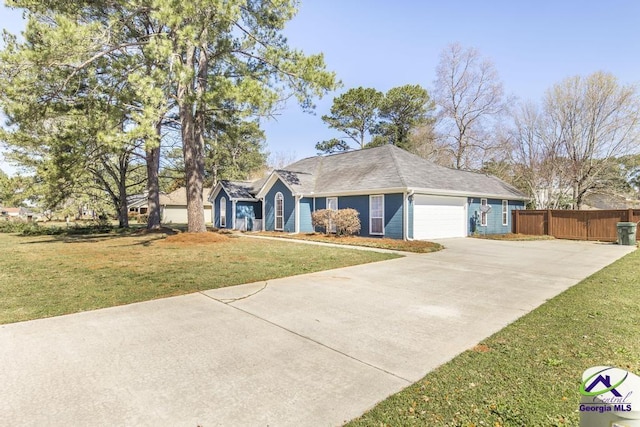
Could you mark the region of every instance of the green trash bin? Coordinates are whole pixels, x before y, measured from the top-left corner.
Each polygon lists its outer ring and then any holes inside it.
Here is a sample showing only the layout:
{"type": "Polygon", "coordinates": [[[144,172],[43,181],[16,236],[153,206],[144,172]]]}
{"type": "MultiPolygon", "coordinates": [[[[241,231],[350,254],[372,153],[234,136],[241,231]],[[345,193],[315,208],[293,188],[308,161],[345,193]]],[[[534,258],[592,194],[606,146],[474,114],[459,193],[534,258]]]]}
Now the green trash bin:
{"type": "Polygon", "coordinates": [[[636,245],[636,230],[637,224],[634,222],[617,222],[617,236],[618,238],[617,243],[620,245],[636,245]]]}

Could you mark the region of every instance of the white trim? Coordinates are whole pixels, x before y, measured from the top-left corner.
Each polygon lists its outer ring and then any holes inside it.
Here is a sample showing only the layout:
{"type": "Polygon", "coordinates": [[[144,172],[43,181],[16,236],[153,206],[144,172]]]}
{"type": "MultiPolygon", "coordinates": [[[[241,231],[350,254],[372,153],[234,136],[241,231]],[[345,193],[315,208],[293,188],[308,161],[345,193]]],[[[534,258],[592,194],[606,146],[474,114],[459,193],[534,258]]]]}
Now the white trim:
{"type": "MultiPolygon", "coordinates": [[[[503,194],[477,193],[465,191],[449,190],[415,187],[394,187],[392,188],[380,188],[353,190],[326,192],[314,192],[307,194],[302,194],[303,197],[323,197],[340,196],[382,194],[393,194],[411,192],[418,194],[441,196],[478,198],[503,199],[508,195],[503,194]]],[[[509,195],[506,200],[512,200],[529,201],[530,197],[521,197],[514,195],[509,195]]]]}
{"type": "Polygon", "coordinates": [[[227,220],[227,214],[226,197],[222,196],[219,200],[220,218],[220,228],[226,228],[227,220]],[[224,208],[224,216],[222,215],[223,211],[223,206],[224,208]],[[224,225],[223,222],[223,218],[224,220],[224,225]]]}
{"type": "Polygon", "coordinates": [[[232,222],[231,220],[232,225],[232,229],[236,230],[236,202],[235,200],[231,200],[232,204],[232,222]]]}
{"type": "Polygon", "coordinates": [[[464,219],[465,217],[464,224],[465,236],[469,236],[469,226],[470,228],[469,221],[469,209],[468,198],[467,201],[464,205],[464,219]]]}
{"type": "Polygon", "coordinates": [[[285,206],[284,201],[284,197],[282,193],[283,192],[277,192],[274,196],[274,230],[279,231],[284,231],[285,222],[284,219],[285,206]],[[281,214],[282,223],[280,228],[277,227],[278,213],[278,208],[277,204],[279,195],[282,202],[282,216],[281,214]]]}
{"type": "Polygon", "coordinates": [[[509,224],[509,209],[508,200],[502,200],[502,208],[501,212],[502,218],[502,225],[504,226],[508,226],[509,224]]]}
{"type": "Polygon", "coordinates": [[[414,224],[410,224],[409,217],[409,208],[410,198],[413,198],[414,203],[413,204],[413,217],[412,219],[415,224],[415,197],[414,190],[410,190],[407,194],[407,209],[406,216],[407,220],[406,229],[407,240],[411,241],[415,239],[415,236],[409,237],[409,230],[410,226],[413,226],[414,230],[413,231],[414,236],[415,234],[415,228],[414,224]]]}
{"type": "Polygon", "coordinates": [[[215,201],[215,199],[220,191],[223,188],[220,182],[218,182],[211,190],[208,196],[208,201],[212,203],[212,205],[215,201]]]}
{"type": "Polygon", "coordinates": [[[264,197],[258,200],[261,202],[262,219],[261,220],[262,225],[261,227],[263,232],[266,231],[266,215],[265,217],[266,211],[265,203],[265,199],[264,197]]]}
{"type": "Polygon", "coordinates": [[[294,226],[294,230],[296,234],[300,232],[300,200],[301,196],[294,196],[295,204],[294,226]]]}
{"type": "Polygon", "coordinates": [[[402,193],[407,191],[407,187],[395,187],[393,188],[374,188],[370,189],[350,190],[339,191],[325,192],[313,192],[309,194],[303,194],[304,197],[315,197],[319,198],[326,197],[333,197],[346,196],[357,195],[366,196],[370,195],[391,194],[395,194],[402,193]]]}
{"type": "MultiPolygon", "coordinates": [[[[488,212],[483,212],[481,208],[480,211],[480,226],[486,227],[488,223],[488,212]]],[[[480,206],[489,206],[488,204],[488,200],[485,198],[481,198],[480,202],[480,206]]]]}
{"type": "MultiPolygon", "coordinates": [[[[507,195],[503,194],[481,193],[477,193],[465,191],[449,190],[444,190],[428,188],[419,188],[409,187],[409,190],[413,191],[417,194],[433,195],[452,196],[457,197],[462,196],[472,198],[505,199],[507,195]]],[[[509,195],[506,200],[516,200],[527,201],[531,199],[528,197],[519,197],[515,195],[509,195]]]]}
{"type": "MultiPolygon", "coordinates": [[[[380,235],[384,236],[385,229],[384,224],[385,213],[384,210],[384,194],[377,194],[373,195],[369,195],[369,235],[380,235]],[[382,201],[382,206],[381,204],[382,212],[381,216],[382,222],[382,233],[372,231],[372,219],[375,219],[372,215],[372,199],[381,197],[382,201]]],[[[375,217],[377,219],[381,217],[375,217]]]]}
{"type": "Polygon", "coordinates": [[[402,228],[403,232],[403,240],[408,240],[408,195],[407,193],[403,193],[403,224],[402,228]]]}
{"type": "Polygon", "coordinates": [[[325,200],[325,208],[328,209],[329,209],[329,200],[335,200],[335,210],[338,210],[338,197],[334,196],[330,197],[326,197],[325,200]]]}

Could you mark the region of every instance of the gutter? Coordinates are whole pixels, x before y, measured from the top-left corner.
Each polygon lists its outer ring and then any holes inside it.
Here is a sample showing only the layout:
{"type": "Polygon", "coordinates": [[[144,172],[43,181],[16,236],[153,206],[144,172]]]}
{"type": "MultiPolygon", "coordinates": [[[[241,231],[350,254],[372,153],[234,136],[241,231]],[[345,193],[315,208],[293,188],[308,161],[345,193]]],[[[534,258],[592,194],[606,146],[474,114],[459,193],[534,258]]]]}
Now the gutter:
{"type": "Polygon", "coordinates": [[[484,198],[501,199],[516,200],[527,201],[531,198],[525,196],[521,196],[502,194],[478,193],[454,190],[446,190],[426,188],[411,188],[411,192],[416,192],[420,194],[431,195],[435,195],[455,197],[469,197],[484,198]]]}

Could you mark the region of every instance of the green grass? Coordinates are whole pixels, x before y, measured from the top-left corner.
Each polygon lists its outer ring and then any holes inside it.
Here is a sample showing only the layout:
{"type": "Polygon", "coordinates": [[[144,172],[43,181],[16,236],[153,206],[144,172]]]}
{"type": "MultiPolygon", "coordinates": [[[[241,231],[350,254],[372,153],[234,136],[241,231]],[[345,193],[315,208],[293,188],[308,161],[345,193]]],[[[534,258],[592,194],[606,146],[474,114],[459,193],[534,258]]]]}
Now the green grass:
{"type": "Polygon", "coordinates": [[[397,255],[289,243],[276,241],[228,237],[214,233],[205,233],[209,241],[200,241],[185,234],[171,237],[185,237],[178,239],[165,239],[162,234],[134,235],[111,234],[74,236],[21,236],[10,234],[0,234],[0,306],[0,324],[15,322],[113,306],[164,297],[346,266],[395,258],[397,255]]]}
{"type": "Polygon", "coordinates": [[[383,238],[371,238],[355,236],[344,236],[328,235],[317,233],[288,234],[280,232],[263,232],[257,234],[266,236],[292,239],[312,241],[353,246],[359,246],[418,253],[428,253],[442,250],[443,246],[437,243],[425,241],[404,241],[399,239],[383,238]]]}
{"type": "MultiPolygon", "coordinates": [[[[580,283],[429,374],[425,378],[382,402],[361,417],[349,423],[348,427],[363,426],[528,426],[578,426],[579,385],[582,373],[586,368],[597,365],[611,365],[640,374],[640,251],[635,251],[580,283]]],[[[437,351],[436,347],[424,350],[437,351]]]]}

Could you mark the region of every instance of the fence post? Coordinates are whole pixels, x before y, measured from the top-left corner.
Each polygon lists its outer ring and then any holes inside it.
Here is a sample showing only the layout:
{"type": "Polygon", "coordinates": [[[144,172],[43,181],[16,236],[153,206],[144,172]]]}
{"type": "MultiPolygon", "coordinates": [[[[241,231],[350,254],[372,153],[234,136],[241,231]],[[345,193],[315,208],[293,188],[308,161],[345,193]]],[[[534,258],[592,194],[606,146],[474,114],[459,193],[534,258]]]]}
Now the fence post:
{"type": "Polygon", "coordinates": [[[512,209],[512,215],[513,231],[515,234],[519,234],[519,211],[518,209],[514,209],[513,211],[512,209]]]}
{"type": "Polygon", "coordinates": [[[552,236],[553,236],[552,229],[552,211],[551,209],[547,209],[547,235],[552,236]]]}
{"type": "Polygon", "coordinates": [[[634,222],[633,219],[633,208],[629,208],[627,212],[627,222],[634,222]]]}

